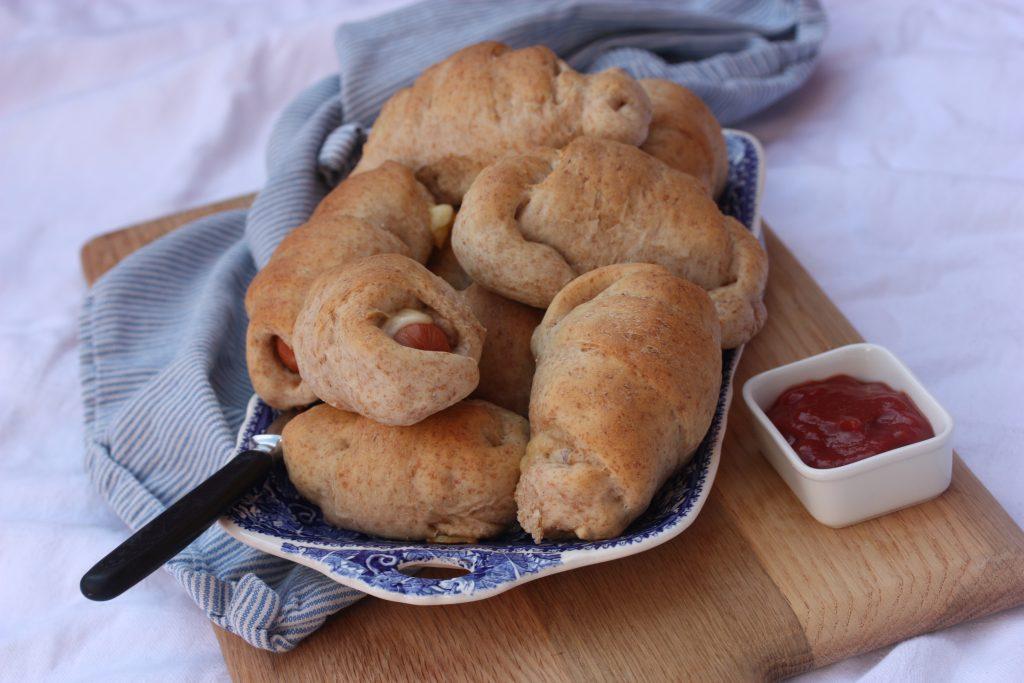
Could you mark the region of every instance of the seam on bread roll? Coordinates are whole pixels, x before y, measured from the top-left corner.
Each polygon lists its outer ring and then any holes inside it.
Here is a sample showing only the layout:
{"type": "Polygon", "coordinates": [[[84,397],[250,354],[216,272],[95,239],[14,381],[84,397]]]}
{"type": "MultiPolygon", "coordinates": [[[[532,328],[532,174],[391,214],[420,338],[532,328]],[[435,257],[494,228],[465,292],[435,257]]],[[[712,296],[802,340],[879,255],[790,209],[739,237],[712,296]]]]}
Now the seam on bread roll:
{"type": "Polygon", "coordinates": [[[683,86],[665,79],[643,79],[639,81],[652,103],[652,118],[648,136],[640,148],[673,168],[696,177],[712,197],[718,197],[725,187],[729,167],[727,146],[720,125],[710,110],[698,96],[683,86]]]}
{"type": "Polygon", "coordinates": [[[746,342],[759,332],[766,320],[766,311],[762,298],[767,284],[768,262],[756,237],[734,218],[726,217],[726,225],[733,241],[733,256],[730,267],[730,282],[709,292],[722,325],[722,348],[734,348],[746,342]]]}
{"type": "Polygon", "coordinates": [[[734,282],[738,285],[719,294],[725,348],[738,346],[756,333],[764,319],[763,294],[767,258],[759,243],[732,218],[724,216],[696,178],[671,168],[637,148],[609,140],[579,136],[559,152],[544,150],[508,156],[482,171],[467,194],[455,223],[452,245],[461,264],[474,281],[512,299],[541,308],[547,307],[574,276],[614,263],[655,263],[711,292],[734,282]]]}
{"type": "Polygon", "coordinates": [[[249,319],[247,334],[246,355],[250,378],[257,393],[272,407],[284,409],[306,405],[316,400],[315,394],[303,379],[301,362],[298,375],[287,368],[275,352],[275,340],[279,339],[294,350],[293,330],[296,317],[316,276],[329,269],[362,257],[382,253],[397,253],[425,262],[433,248],[430,217],[433,201],[426,189],[416,181],[408,168],[387,162],[371,173],[345,180],[327,195],[307,222],[288,234],[275,251],[269,263],[255,277],[248,288],[245,303],[249,319]]]}
{"type": "Polygon", "coordinates": [[[554,150],[536,150],[530,154],[508,157],[487,168],[487,182],[473,184],[456,218],[452,233],[452,247],[460,263],[471,279],[504,296],[534,307],[545,308],[554,294],[577,275],[557,246],[527,239],[519,225],[519,218],[532,199],[532,189],[551,174],[558,155],[554,150]],[[502,272],[518,272],[521,277],[503,277],[502,272]]]}

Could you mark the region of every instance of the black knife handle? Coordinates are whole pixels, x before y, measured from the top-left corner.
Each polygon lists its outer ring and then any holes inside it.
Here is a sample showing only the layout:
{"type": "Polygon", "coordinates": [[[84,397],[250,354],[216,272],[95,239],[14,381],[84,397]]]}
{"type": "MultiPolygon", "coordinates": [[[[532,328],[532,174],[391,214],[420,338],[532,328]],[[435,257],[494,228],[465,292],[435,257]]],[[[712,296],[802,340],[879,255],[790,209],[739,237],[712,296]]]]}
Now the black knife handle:
{"type": "Polygon", "coordinates": [[[91,568],[81,579],[80,588],[84,596],[92,600],[102,601],[114,598],[135,585],[185,548],[204,531],[245,492],[265,479],[275,460],[269,453],[250,449],[239,454],[219,470],[148,523],[91,568]]]}

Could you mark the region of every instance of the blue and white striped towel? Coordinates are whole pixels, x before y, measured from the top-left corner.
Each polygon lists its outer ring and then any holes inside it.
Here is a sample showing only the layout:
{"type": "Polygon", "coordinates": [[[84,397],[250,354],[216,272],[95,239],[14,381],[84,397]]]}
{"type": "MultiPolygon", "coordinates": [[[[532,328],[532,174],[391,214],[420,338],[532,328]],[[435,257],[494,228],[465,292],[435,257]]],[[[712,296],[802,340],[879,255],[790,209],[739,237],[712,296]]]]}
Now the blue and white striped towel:
{"type": "MultiPolygon", "coordinates": [[[[371,123],[388,95],[411,82],[422,67],[482,39],[497,39],[515,46],[546,43],[578,69],[591,72],[620,65],[638,77],[664,77],[681,82],[700,94],[723,121],[734,121],[762,109],[800,86],[809,74],[825,31],[825,17],[814,0],[755,2],[748,0],[641,1],[628,4],[575,0],[558,4],[532,0],[513,3],[428,2],[337,30],[340,73],[311,86],[288,107],[275,126],[268,149],[268,182],[249,211],[228,212],[196,221],[128,257],[95,285],[85,300],[81,321],[81,369],[85,407],[87,466],[98,489],[131,528],[138,528],[217,469],[233,451],[235,434],[252,391],[244,363],[245,314],[242,303],[247,284],[286,233],[304,221],[329,187],[348,171],[362,144],[362,125],[371,123]]],[[[250,549],[214,527],[166,566],[213,621],[256,646],[275,651],[288,651],[332,614],[362,596],[313,571],[250,549]]]]}

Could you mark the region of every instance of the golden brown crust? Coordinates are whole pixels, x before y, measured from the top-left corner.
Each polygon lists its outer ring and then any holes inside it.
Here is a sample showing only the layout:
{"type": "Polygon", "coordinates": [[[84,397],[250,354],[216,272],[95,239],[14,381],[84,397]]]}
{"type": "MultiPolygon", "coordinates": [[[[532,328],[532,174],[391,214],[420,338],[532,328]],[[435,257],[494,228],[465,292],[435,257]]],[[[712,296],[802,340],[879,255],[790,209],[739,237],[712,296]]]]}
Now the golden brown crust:
{"type": "MultiPolygon", "coordinates": [[[[456,257],[471,279],[506,297],[537,308],[545,308],[558,290],[577,274],[559,250],[543,239],[529,239],[522,232],[519,221],[521,208],[532,202],[533,192],[552,174],[559,157],[555,150],[539,149],[527,154],[508,156],[485,169],[477,178],[464,200],[454,224],[451,241],[456,257]]],[[[549,226],[553,232],[565,227],[560,224],[549,226]]],[[[569,226],[575,233],[579,228],[569,226]]]]}
{"type": "Polygon", "coordinates": [[[536,539],[573,535],[585,539],[608,538],[620,534],[649,504],[655,492],[673,472],[686,463],[706,433],[714,413],[721,379],[719,327],[711,301],[705,291],[654,264],[631,264],[602,267],[575,279],[558,294],[532,338],[537,365],[530,405],[531,435],[516,495],[519,522],[536,539]]]}
{"type": "Polygon", "coordinates": [[[324,199],[309,220],[285,237],[266,266],[256,275],[247,292],[245,302],[249,320],[246,354],[250,377],[256,391],[269,405],[281,409],[305,405],[315,400],[315,395],[300,376],[283,365],[275,350],[275,337],[291,346],[293,325],[310,286],[317,276],[328,269],[371,254],[398,253],[425,262],[431,250],[429,208],[433,203],[428,193],[415,179],[409,170],[397,164],[387,163],[371,173],[345,180],[324,199]]]}
{"type": "Polygon", "coordinates": [[[301,494],[319,506],[329,524],[392,539],[452,542],[470,542],[498,534],[515,521],[514,489],[519,475],[519,465],[530,431],[525,419],[483,401],[464,401],[408,427],[385,426],[364,417],[321,404],[293,418],[284,429],[282,443],[289,477],[301,494]]]}
{"type": "Polygon", "coordinates": [[[473,280],[503,296],[544,309],[563,286],[579,274],[613,263],[654,262],[711,292],[726,286],[743,293],[721,308],[723,328],[731,330],[724,340],[731,346],[747,341],[763,323],[763,279],[756,276],[767,268],[766,256],[755,239],[738,234],[695,178],[671,168],[634,147],[607,140],[581,136],[559,151],[539,149],[526,154],[508,156],[485,169],[477,178],[463,202],[454,225],[451,243],[458,259],[473,280]],[[760,315],[743,307],[759,309],[760,315]],[[742,258],[744,268],[735,267],[742,258]]]}
{"type": "Polygon", "coordinates": [[[698,96],[686,88],[671,81],[660,79],[644,79],[639,81],[651,101],[653,114],[648,137],[640,148],[671,167],[695,177],[705,186],[712,197],[720,195],[725,186],[728,173],[728,153],[721,127],[711,111],[698,96]]]}
{"type": "Polygon", "coordinates": [[[604,137],[639,146],[647,136],[651,110],[646,94],[636,81],[618,68],[591,75],[575,72],[546,47],[536,46],[515,50],[496,42],[483,42],[463,49],[423,72],[413,85],[396,93],[383,108],[372,129],[354,174],[369,170],[390,159],[411,167],[439,201],[458,205],[477,172],[507,152],[522,151],[538,144],[558,149],[579,135],[604,137]]]}
{"type": "Polygon", "coordinates": [[[544,311],[509,300],[474,283],[462,293],[477,319],[488,329],[479,363],[480,381],[473,395],[524,416],[528,415],[529,399],[535,368],[531,345],[531,337],[544,315],[544,311]]]}
{"type": "Polygon", "coordinates": [[[722,325],[722,348],[735,348],[754,337],[764,325],[767,315],[763,300],[763,294],[767,283],[768,263],[765,252],[756,237],[733,217],[726,217],[726,226],[733,238],[733,257],[730,268],[730,274],[726,284],[709,292],[722,325]]]}
{"type": "Polygon", "coordinates": [[[293,328],[294,351],[305,383],[319,399],[341,410],[352,411],[388,425],[410,425],[467,397],[479,382],[478,362],[481,354],[485,330],[456,291],[417,262],[397,254],[378,254],[326,271],[312,284],[293,328]],[[400,345],[382,329],[389,317],[407,309],[424,311],[446,334],[452,347],[452,352],[425,351],[400,345]]]}
{"type": "Polygon", "coordinates": [[[346,216],[357,219],[372,228],[392,233],[408,246],[410,257],[422,263],[428,259],[433,248],[433,240],[430,230],[429,208],[435,204],[432,197],[425,187],[416,180],[409,169],[397,163],[384,163],[374,173],[348,177],[323,199],[310,218],[310,222],[342,216],[346,216]],[[427,214],[422,213],[425,206],[428,210],[427,214]]]}

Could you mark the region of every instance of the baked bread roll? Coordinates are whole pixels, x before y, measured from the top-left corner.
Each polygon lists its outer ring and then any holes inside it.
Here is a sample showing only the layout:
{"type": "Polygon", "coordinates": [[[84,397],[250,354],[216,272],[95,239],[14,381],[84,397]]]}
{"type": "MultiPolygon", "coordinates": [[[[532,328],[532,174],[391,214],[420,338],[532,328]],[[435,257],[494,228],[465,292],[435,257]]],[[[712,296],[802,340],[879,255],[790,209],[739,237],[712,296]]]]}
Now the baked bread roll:
{"type": "Polygon", "coordinates": [[[671,167],[695,177],[703,184],[713,198],[719,196],[726,185],[729,166],[727,148],[721,127],[711,111],[696,94],[675,82],[661,79],[644,79],[639,81],[652,103],[652,117],[648,136],[641,149],[671,167]]]}
{"type": "Polygon", "coordinates": [[[708,291],[718,310],[724,348],[736,347],[751,338],[761,327],[766,316],[762,300],[767,274],[767,258],[757,239],[734,219],[723,215],[696,178],[670,168],[632,145],[581,136],[559,151],[544,149],[506,157],[481,172],[464,199],[453,228],[452,245],[459,262],[474,281],[506,297],[539,308],[546,308],[558,291],[578,275],[609,264],[633,262],[657,263],[708,291]]]}
{"type": "Polygon", "coordinates": [[[427,263],[427,267],[431,272],[444,280],[455,289],[461,291],[469,287],[472,281],[459,263],[449,243],[446,243],[442,248],[435,251],[427,263]]]}
{"type": "Polygon", "coordinates": [[[411,87],[399,91],[387,101],[372,128],[354,173],[370,170],[391,159],[410,167],[439,200],[458,205],[473,179],[482,168],[509,151],[521,151],[536,145],[560,148],[579,135],[604,137],[639,146],[647,136],[651,110],[646,94],[635,80],[618,68],[587,76],[573,70],[546,47],[536,46],[515,50],[496,42],[483,42],[463,49],[425,71],[411,87]]]}
{"type": "Polygon", "coordinates": [[[326,271],[312,284],[295,322],[293,333],[294,351],[304,381],[315,396],[338,409],[355,412],[388,425],[410,425],[467,397],[479,383],[479,365],[485,330],[456,291],[416,261],[398,254],[378,254],[326,271]]]}
{"type": "Polygon", "coordinates": [[[544,315],[543,311],[509,300],[474,283],[463,292],[463,296],[475,316],[487,331],[479,363],[480,381],[472,395],[524,416],[528,414],[530,392],[535,369],[535,365],[531,347],[531,336],[544,315]]]}
{"type": "Polygon", "coordinates": [[[590,540],[614,537],[645,510],[664,481],[687,462],[707,432],[717,404],[722,366],[718,323],[709,297],[700,287],[675,276],[659,265],[628,264],[603,267],[578,277],[558,293],[532,338],[537,365],[530,404],[531,436],[516,493],[519,524],[537,540],[570,536],[590,540]]]}
{"type": "Polygon", "coordinates": [[[246,356],[250,378],[257,393],[272,407],[283,409],[309,404],[317,397],[303,380],[292,349],[293,325],[311,284],[318,275],[332,268],[372,254],[398,253],[424,263],[430,254],[434,240],[431,220],[435,202],[407,168],[389,162],[370,173],[345,180],[326,196],[307,222],[294,230],[281,242],[268,263],[254,278],[247,291],[245,305],[249,318],[246,346],[246,356]]]}
{"type": "Polygon", "coordinates": [[[296,416],[284,428],[282,442],[285,462],[291,482],[302,495],[320,507],[327,522],[343,528],[393,539],[444,542],[471,542],[498,534],[515,522],[514,492],[519,473],[519,463],[530,434],[526,419],[482,401],[470,400],[455,405],[409,427],[386,426],[358,415],[320,404],[296,416]]]}

